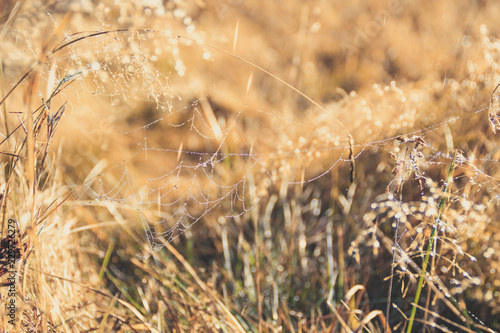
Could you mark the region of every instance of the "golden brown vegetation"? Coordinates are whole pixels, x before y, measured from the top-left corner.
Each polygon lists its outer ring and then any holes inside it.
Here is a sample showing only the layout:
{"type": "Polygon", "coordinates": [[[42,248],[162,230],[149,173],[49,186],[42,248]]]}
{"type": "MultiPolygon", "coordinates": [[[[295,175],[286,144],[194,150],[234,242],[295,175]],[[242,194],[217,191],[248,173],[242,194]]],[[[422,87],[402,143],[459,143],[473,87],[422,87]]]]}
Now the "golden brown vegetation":
{"type": "Polygon", "coordinates": [[[497,25],[500,3],[486,0],[449,0],[297,1],[207,0],[185,1],[25,1],[0,2],[1,117],[0,170],[1,207],[0,272],[2,280],[0,327],[1,331],[52,332],[400,332],[415,331],[492,332],[500,330],[499,144],[500,48],[497,25]]]}

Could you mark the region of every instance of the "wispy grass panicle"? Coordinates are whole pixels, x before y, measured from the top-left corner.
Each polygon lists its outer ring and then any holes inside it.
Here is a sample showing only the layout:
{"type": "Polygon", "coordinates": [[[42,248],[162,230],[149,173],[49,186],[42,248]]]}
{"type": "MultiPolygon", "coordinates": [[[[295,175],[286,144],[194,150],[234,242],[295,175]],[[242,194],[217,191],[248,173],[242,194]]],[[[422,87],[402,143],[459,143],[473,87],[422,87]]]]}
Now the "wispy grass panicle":
{"type": "Polygon", "coordinates": [[[500,153],[496,144],[500,45],[494,31],[496,3],[490,1],[386,2],[325,3],[288,0],[284,3],[236,1],[88,1],[44,2],[28,0],[19,5],[13,1],[0,2],[0,81],[1,85],[0,178],[2,226],[0,258],[0,274],[4,288],[15,288],[14,296],[0,299],[0,331],[122,331],[328,332],[440,330],[499,331],[500,285],[498,222],[500,153]],[[14,327],[5,319],[11,298],[16,302],[14,327]],[[9,243],[8,226],[16,226],[16,242],[9,243]],[[15,278],[10,282],[9,255],[14,258],[15,278]]]}

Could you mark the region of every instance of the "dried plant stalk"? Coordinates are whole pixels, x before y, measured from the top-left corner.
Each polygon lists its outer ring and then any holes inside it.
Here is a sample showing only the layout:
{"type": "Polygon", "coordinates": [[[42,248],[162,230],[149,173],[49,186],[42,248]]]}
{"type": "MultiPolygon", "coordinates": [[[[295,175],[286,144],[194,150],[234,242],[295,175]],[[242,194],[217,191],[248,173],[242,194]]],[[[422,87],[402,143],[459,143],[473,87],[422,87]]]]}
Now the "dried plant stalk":
{"type": "Polygon", "coordinates": [[[500,84],[498,84],[492,93],[491,98],[488,115],[489,122],[492,129],[495,134],[497,133],[497,130],[500,130],[500,117],[499,113],[500,109],[500,95],[497,94],[497,91],[500,85],[500,84]]]}

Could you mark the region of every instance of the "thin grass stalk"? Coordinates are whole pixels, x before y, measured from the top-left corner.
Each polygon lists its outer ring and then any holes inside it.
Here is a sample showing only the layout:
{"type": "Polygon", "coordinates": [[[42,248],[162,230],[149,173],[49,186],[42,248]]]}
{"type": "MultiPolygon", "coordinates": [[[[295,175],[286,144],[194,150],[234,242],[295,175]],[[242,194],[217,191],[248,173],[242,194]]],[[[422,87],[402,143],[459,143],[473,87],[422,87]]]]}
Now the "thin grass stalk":
{"type": "Polygon", "coordinates": [[[99,280],[102,280],[105,274],[107,268],[113,251],[114,245],[113,241],[112,243],[111,241],[108,246],[108,248],[99,273],[99,280]]]}
{"type": "Polygon", "coordinates": [[[344,249],[344,244],[343,239],[344,241],[343,229],[341,225],[340,224],[337,228],[338,246],[338,261],[339,268],[338,275],[338,283],[337,281],[338,287],[337,301],[339,304],[344,297],[344,280],[345,272],[344,249]]]}
{"type": "MultiPolygon", "coordinates": [[[[396,250],[398,245],[399,229],[399,224],[400,222],[397,218],[395,222],[394,244],[392,248],[392,259],[390,277],[386,309],[386,320],[384,326],[384,332],[387,332],[389,327],[390,311],[391,302],[394,277],[394,273],[396,257],[396,250]]],[[[401,175],[400,180],[401,187],[399,190],[399,202],[402,203],[402,189],[404,182],[404,171],[401,175]]],[[[405,157],[403,161],[407,161],[408,151],[408,147],[406,147],[405,157]]]]}
{"type": "Polygon", "coordinates": [[[411,312],[407,329],[407,333],[411,333],[416,311],[417,309],[420,296],[423,285],[425,275],[431,252],[434,250],[434,239],[436,235],[439,223],[446,198],[445,192],[446,193],[450,184],[455,166],[457,156],[457,152],[456,150],[453,159],[448,172],[446,183],[444,184],[443,191],[438,209],[438,211],[428,244],[425,257],[423,262],[422,269],[419,279],[417,289],[414,300],[411,312]]]}

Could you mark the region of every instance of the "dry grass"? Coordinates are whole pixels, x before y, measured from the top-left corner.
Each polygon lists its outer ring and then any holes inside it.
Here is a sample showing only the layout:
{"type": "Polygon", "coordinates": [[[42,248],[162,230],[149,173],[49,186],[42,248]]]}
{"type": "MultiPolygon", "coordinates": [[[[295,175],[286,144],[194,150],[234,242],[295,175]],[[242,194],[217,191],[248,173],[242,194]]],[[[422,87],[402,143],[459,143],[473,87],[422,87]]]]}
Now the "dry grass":
{"type": "Polygon", "coordinates": [[[491,332],[500,330],[500,266],[498,106],[497,85],[500,81],[500,42],[496,25],[499,4],[492,1],[372,1],[336,2],[288,0],[284,3],[246,0],[174,2],[106,1],[71,1],[4,1],[0,4],[1,116],[1,228],[0,271],[2,281],[0,327],[5,332],[248,332],[400,332],[409,330],[410,314],[414,308],[413,331],[491,332]],[[15,326],[10,325],[7,305],[15,299],[15,326]],[[9,255],[15,256],[16,265],[9,267],[9,255]],[[11,228],[18,233],[9,244],[11,228]]]}

